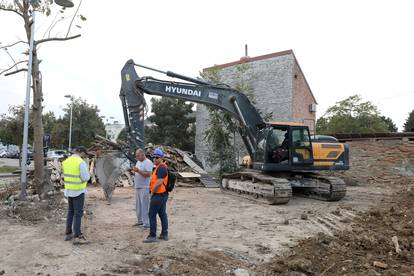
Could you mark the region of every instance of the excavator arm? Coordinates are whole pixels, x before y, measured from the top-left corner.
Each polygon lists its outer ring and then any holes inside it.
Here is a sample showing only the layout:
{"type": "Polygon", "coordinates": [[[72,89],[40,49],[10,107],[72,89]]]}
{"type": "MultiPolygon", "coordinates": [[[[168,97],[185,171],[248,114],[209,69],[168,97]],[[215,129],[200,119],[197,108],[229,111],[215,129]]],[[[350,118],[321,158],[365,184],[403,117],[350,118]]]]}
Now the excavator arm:
{"type": "Polygon", "coordinates": [[[144,114],[145,104],[144,93],[154,95],[178,98],[188,101],[209,105],[228,112],[239,120],[241,127],[239,131],[250,155],[253,158],[256,148],[256,139],[258,127],[265,124],[259,113],[244,94],[228,87],[210,84],[204,81],[187,77],[168,71],[169,72],[156,71],[164,73],[168,76],[184,80],[189,82],[176,82],[156,79],[151,77],[144,77],[140,78],[135,71],[135,66],[139,66],[132,61],[134,60],[129,60],[125,65],[121,72],[122,76],[122,86],[120,95],[123,106],[124,116],[129,142],[133,148],[144,147],[144,114]]]}

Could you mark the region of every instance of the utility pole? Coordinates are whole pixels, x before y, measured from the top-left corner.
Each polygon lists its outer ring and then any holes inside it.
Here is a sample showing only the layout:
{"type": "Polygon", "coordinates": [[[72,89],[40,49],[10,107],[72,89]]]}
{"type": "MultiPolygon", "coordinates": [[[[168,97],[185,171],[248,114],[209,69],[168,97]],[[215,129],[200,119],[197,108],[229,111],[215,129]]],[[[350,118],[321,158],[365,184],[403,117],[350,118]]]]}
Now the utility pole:
{"type": "Polygon", "coordinates": [[[70,123],[69,136],[69,140],[68,151],[71,151],[71,144],[72,128],[73,112],[73,107],[74,97],[70,95],[65,95],[66,98],[70,98],[71,102],[70,107],[70,123]]]}
{"type": "Polygon", "coordinates": [[[23,140],[22,148],[21,153],[22,155],[20,167],[21,167],[21,185],[20,200],[26,200],[27,192],[26,193],[27,183],[27,172],[28,138],[28,129],[29,117],[30,95],[32,75],[32,68],[33,52],[34,42],[35,22],[35,18],[36,12],[33,8],[32,16],[32,20],[30,40],[29,47],[29,56],[27,76],[26,91],[25,110],[24,117],[23,140]]]}

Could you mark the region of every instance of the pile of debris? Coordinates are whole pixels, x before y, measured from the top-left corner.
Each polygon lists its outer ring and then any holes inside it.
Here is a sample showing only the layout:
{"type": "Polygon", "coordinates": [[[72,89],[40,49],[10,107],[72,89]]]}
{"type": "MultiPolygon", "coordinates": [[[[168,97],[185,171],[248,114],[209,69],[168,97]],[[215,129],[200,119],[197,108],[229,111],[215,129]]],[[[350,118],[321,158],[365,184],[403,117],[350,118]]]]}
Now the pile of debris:
{"type": "MultiPolygon", "coordinates": [[[[198,186],[202,185],[206,187],[218,187],[218,185],[214,179],[212,179],[202,167],[200,163],[192,153],[186,152],[179,149],[167,146],[164,146],[148,144],[145,148],[146,154],[148,158],[153,159],[153,151],[157,148],[162,148],[165,153],[164,159],[167,163],[169,168],[177,173],[179,181],[178,185],[185,186],[198,186]]],[[[122,141],[118,140],[114,142],[98,135],[97,134],[95,143],[88,151],[94,154],[95,158],[99,158],[106,154],[112,154],[115,152],[128,152],[129,150],[128,144],[122,141]]]]}

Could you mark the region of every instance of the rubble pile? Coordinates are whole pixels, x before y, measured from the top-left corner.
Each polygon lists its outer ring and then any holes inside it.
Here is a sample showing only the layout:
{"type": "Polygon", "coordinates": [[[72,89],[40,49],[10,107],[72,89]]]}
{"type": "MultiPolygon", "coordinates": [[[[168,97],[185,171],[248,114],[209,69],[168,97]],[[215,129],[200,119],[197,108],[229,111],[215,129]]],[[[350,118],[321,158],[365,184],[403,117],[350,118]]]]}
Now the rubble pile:
{"type": "MultiPolygon", "coordinates": [[[[152,153],[156,148],[162,148],[165,154],[164,159],[171,170],[178,173],[177,175],[181,185],[186,186],[184,183],[191,184],[191,186],[198,186],[202,184],[206,186],[207,180],[207,173],[202,168],[200,163],[192,153],[183,151],[173,147],[149,144],[145,148],[146,156],[151,159],[154,157],[152,153]]],[[[128,144],[122,141],[118,140],[114,142],[98,135],[97,134],[95,144],[87,151],[92,154],[97,158],[105,154],[121,151],[127,153],[129,150],[128,144]]],[[[207,181],[214,182],[211,178],[207,181]]]]}
{"type": "Polygon", "coordinates": [[[165,154],[164,159],[164,160],[168,162],[168,167],[178,172],[193,172],[193,170],[188,164],[184,162],[184,159],[182,155],[184,153],[188,156],[194,161],[195,157],[193,157],[192,153],[186,152],[184,152],[176,148],[171,147],[167,146],[162,146],[149,144],[145,147],[146,155],[150,157],[152,160],[153,156],[152,152],[157,148],[162,148],[165,154]]]}
{"type": "Polygon", "coordinates": [[[18,200],[20,191],[15,192],[6,199],[0,207],[0,217],[5,216],[29,223],[37,223],[43,221],[49,221],[60,222],[61,218],[65,217],[67,202],[62,193],[58,191],[51,191],[47,192],[46,197],[41,199],[38,194],[35,194],[33,190],[29,190],[25,201],[18,200]]]}
{"type": "MultiPolygon", "coordinates": [[[[153,160],[153,156],[152,152],[158,148],[162,148],[165,154],[164,160],[168,162],[168,166],[175,171],[180,172],[192,172],[192,168],[187,164],[185,163],[183,158],[181,154],[184,153],[191,157],[189,158],[194,158],[192,153],[182,151],[178,149],[171,147],[158,145],[148,144],[145,148],[146,156],[153,160]]],[[[98,135],[97,134],[95,144],[87,151],[95,156],[95,157],[99,157],[103,154],[118,151],[128,152],[129,148],[128,144],[123,141],[119,140],[115,142],[98,135]]]]}
{"type": "Polygon", "coordinates": [[[16,192],[19,191],[19,178],[17,177],[8,177],[6,178],[0,178],[0,200],[2,200],[6,199],[16,192]]]}

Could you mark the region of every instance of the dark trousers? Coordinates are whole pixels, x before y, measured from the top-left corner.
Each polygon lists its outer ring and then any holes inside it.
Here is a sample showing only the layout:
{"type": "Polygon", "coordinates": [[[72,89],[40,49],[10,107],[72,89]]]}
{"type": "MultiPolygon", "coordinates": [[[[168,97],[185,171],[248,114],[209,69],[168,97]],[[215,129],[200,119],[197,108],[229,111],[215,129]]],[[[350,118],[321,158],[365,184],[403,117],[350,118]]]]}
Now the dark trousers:
{"type": "Polygon", "coordinates": [[[149,210],[150,232],[150,236],[152,237],[156,237],[157,227],[157,222],[156,218],[157,214],[159,215],[161,222],[162,229],[161,234],[162,235],[168,235],[168,220],[166,210],[166,206],[168,198],[168,194],[166,193],[164,194],[158,195],[154,195],[151,197],[149,210]]]}
{"type": "Polygon", "coordinates": [[[66,230],[66,234],[71,234],[72,232],[72,225],[73,227],[73,232],[75,237],[79,236],[81,233],[81,219],[83,215],[84,202],[85,198],[85,194],[83,192],[82,194],[76,197],[68,197],[68,210],[67,217],[66,230]]]}

